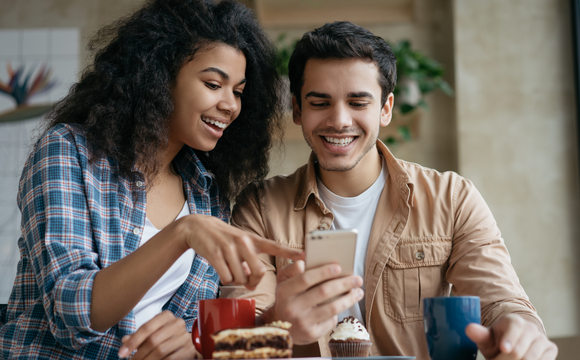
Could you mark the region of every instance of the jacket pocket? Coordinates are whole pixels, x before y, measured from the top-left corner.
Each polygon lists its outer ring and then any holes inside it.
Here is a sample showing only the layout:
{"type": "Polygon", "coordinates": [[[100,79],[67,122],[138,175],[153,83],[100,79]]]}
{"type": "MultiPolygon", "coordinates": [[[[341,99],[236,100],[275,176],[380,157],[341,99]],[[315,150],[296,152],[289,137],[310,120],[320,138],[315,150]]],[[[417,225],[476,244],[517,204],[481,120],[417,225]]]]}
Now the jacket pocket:
{"type": "Polygon", "coordinates": [[[445,274],[452,245],[451,238],[431,237],[416,239],[401,239],[393,251],[388,261],[383,274],[383,285],[385,314],[397,322],[404,323],[423,320],[423,308],[422,299],[427,297],[442,296],[449,294],[449,285],[445,280],[445,274]]]}

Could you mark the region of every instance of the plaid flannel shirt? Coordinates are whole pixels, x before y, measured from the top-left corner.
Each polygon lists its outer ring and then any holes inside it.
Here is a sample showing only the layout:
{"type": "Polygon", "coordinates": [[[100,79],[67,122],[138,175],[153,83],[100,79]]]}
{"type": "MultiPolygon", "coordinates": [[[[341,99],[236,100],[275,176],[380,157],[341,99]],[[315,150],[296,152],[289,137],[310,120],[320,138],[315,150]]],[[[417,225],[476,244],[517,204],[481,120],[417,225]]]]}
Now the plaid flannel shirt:
{"type": "MultiPolygon", "coordinates": [[[[20,182],[17,201],[22,214],[22,236],[18,241],[21,257],[8,306],[0,314],[0,359],[116,359],[122,336],[136,332],[133,312],[105,332],[94,331],[90,325],[90,303],[93,280],[98,271],[112,264],[138,248],[146,216],[146,201],[145,180],[130,181],[118,175],[116,164],[110,159],[99,159],[90,163],[91,150],[81,126],[60,124],[51,129],[39,140],[24,167],[20,182]]],[[[192,149],[185,146],[173,162],[182,178],[191,213],[216,216],[226,222],[229,220],[229,203],[220,200],[217,186],[192,149]]],[[[187,279],[164,308],[185,320],[189,331],[197,315],[197,300],[216,297],[219,279],[216,271],[204,258],[196,255],[187,279]]]]}

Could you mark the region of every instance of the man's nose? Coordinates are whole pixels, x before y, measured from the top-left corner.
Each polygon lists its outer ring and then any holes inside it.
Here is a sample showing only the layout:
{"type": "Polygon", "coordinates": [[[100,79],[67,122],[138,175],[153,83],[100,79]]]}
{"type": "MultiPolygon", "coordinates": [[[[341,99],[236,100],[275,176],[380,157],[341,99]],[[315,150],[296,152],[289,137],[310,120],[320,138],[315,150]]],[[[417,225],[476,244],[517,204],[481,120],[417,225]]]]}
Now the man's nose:
{"type": "Polygon", "coordinates": [[[353,120],[352,122],[352,117],[347,107],[341,104],[336,104],[333,108],[331,113],[328,119],[327,118],[328,125],[338,129],[345,128],[352,126],[353,120]]]}

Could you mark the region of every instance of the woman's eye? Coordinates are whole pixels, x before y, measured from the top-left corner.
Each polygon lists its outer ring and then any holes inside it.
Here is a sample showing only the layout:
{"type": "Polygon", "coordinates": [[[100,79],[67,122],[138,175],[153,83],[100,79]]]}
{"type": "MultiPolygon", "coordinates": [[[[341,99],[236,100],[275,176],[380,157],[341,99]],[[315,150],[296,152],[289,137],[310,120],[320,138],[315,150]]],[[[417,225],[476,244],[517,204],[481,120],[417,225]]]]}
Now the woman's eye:
{"type": "Polygon", "coordinates": [[[220,86],[212,83],[206,82],[205,84],[208,88],[212,90],[216,90],[220,88],[220,86]]]}
{"type": "Polygon", "coordinates": [[[327,105],[327,103],[325,102],[321,102],[323,103],[311,103],[311,106],[316,107],[323,107],[327,105]]]}
{"type": "Polygon", "coordinates": [[[241,98],[243,94],[242,92],[238,91],[234,91],[234,96],[238,98],[241,98]]]}

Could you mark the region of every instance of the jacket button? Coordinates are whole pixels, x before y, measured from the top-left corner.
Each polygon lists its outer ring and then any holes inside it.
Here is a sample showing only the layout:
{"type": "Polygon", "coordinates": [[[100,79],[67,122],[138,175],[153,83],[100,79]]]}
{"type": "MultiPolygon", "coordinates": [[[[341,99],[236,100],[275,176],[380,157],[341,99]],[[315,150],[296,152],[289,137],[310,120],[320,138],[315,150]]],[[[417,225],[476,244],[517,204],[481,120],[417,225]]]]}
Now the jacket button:
{"type": "Polygon", "coordinates": [[[136,235],[140,235],[141,231],[139,228],[134,228],[133,233],[136,235]]]}
{"type": "Polygon", "coordinates": [[[329,229],[329,225],[326,223],[322,223],[321,225],[320,223],[319,230],[327,230],[329,229]]]}
{"type": "Polygon", "coordinates": [[[419,251],[415,253],[415,258],[418,260],[423,260],[425,257],[425,255],[423,251],[419,251]]]}
{"type": "Polygon", "coordinates": [[[143,186],[143,182],[141,181],[137,181],[136,184],[137,187],[142,187],[143,186]]]}

